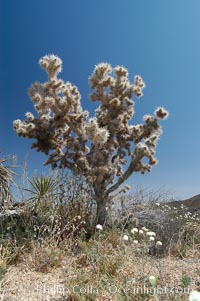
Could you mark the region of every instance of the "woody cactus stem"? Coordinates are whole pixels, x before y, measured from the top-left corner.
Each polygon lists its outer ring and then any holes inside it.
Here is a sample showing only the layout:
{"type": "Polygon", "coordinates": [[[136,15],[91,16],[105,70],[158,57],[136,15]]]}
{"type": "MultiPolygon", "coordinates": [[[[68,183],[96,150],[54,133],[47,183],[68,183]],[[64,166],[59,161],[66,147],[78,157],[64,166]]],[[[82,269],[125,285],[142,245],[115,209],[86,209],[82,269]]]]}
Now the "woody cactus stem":
{"type": "Polygon", "coordinates": [[[97,209],[96,218],[96,224],[104,225],[107,217],[107,209],[106,205],[108,204],[108,198],[106,198],[102,196],[96,196],[97,209]]]}
{"type": "MultiPolygon", "coordinates": [[[[18,136],[36,139],[31,147],[46,154],[48,158],[45,164],[49,164],[53,167],[67,168],[80,174],[90,186],[97,204],[97,223],[103,224],[106,216],[106,207],[116,195],[115,191],[124,183],[133,172],[150,172],[153,165],[157,163],[155,156],[155,149],[158,139],[162,132],[159,120],[167,117],[168,113],[165,109],[160,107],[155,110],[154,115],[146,115],[143,119],[144,123],[133,125],[128,125],[134,114],[134,105],[133,96],[141,97],[144,83],[141,77],[137,75],[131,85],[128,76],[128,72],[126,68],[118,66],[113,69],[108,63],[102,63],[96,66],[93,73],[89,78],[89,82],[94,92],[90,96],[91,100],[100,102],[99,106],[95,111],[95,117],[89,118],[89,113],[81,108],[81,97],[77,87],[58,78],[58,74],[62,71],[62,60],[54,55],[43,56],[39,62],[40,66],[48,73],[48,81],[44,83],[35,82],[29,90],[29,95],[34,105],[37,115],[27,112],[25,121],[15,120],[13,126],[18,136]]],[[[127,192],[129,188],[126,184],[118,193],[127,192]]]]}

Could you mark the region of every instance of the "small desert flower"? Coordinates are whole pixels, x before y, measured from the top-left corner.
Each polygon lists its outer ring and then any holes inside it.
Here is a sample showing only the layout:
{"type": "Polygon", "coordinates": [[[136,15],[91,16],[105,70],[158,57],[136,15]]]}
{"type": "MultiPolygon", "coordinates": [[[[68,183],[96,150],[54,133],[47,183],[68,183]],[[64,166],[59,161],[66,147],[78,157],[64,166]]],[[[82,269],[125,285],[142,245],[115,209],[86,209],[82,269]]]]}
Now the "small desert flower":
{"type": "Polygon", "coordinates": [[[142,230],[146,232],[150,231],[145,227],[142,227],[142,230]]]}
{"type": "Polygon", "coordinates": [[[156,244],[156,246],[162,246],[162,242],[161,241],[157,241],[156,244]]]}
{"type": "Polygon", "coordinates": [[[156,282],[156,277],[152,275],[150,276],[149,277],[149,281],[152,286],[155,286],[156,282]]]}
{"type": "Polygon", "coordinates": [[[80,220],[81,220],[81,216],[79,215],[76,217],[80,220]]]}
{"type": "Polygon", "coordinates": [[[138,232],[138,228],[133,228],[131,231],[132,235],[133,234],[138,232]]]}
{"type": "Polygon", "coordinates": [[[193,290],[195,291],[190,292],[189,299],[189,301],[200,301],[200,292],[193,290]]]}
{"type": "Polygon", "coordinates": [[[141,228],[139,231],[139,234],[144,234],[144,232],[141,228]]]}
{"type": "Polygon", "coordinates": [[[127,235],[124,235],[123,238],[124,241],[128,241],[129,239],[127,235]]]}
{"type": "Polygon", "coordinates": [[[156,206],[160,206],[160,203],[156,203],[156,206]]]}
{"type": "Polygon", "coordinates": [[[151,241],[155,241],[155,237],[154,236],[150,236],[149,240],[151,241]]]}
{"type": "Polygon", "coordinates": [[[156,233],[151,231],[149,231],[145,234],[148,236],[156,236],[156,233]]]}
{"type": "Polygon", "coordinates": [[[135,244],[138,244],[138,240],[133,240],[134,245],[135,244]]]}
{"type": "Polygon", "coordinates": [[[96,229],[100,230],[104,230],[103,229],[102,225],[98,224],[96,225],[96,229]]]}

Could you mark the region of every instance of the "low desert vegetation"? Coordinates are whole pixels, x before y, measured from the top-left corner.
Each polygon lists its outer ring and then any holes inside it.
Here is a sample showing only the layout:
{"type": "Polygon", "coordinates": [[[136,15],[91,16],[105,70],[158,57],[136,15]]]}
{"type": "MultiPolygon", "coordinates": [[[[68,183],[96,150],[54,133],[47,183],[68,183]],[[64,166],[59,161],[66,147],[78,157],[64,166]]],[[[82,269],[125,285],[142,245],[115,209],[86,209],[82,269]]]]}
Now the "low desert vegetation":
{"type": "MultiPolygon", "coordinates": [[[[199,259],[200,245],[199,233],[200,229],[200,220],[196,213],[190,213],[186,207],[177,208],[166,202],[162,203],[162,198],[157,202],[146,201],[143,205],[135,201],[139,195],[132,194],[132,203],[130,194],[123,202],[123,207],[117,205],[108,208],[107,223],[104,225],[96,224],[96,202],[92,200],[89,188],[78,176],[68,177],[63,174],[61,179],[51,173],[51,176],[35,176],[29,180],[29,186],[26,190],[29,196],[24,203],[22,212],[18,215],[14,215],[4,221],[1,226],[0,253],[0,262],[1,282],[6,283],[9,272],[13,268],[40,275],[51,275],[52,280],[55,272],[60,274],[60,292],[55,291],[55,285],[59,284],[52,284],[52,291],[50,290],[51,284],[46,283],[50,300],[147,300],[188,300],[190,291],[199,289],[198,284],[200,273],[197,263],[199,259]],[[156,288],[167,287],[176,287],[173,292],[167,291],[160,294],[156,288]],[[153,286],[149,280],[150,276],[156,278],[156,282],[153,286]],[[176,280],[174,284],[173,272],[176,272],[176,280]]],[[[47,288],[40,290],[42,300],[47,297],[42,295],[47,288]]],[[[20,208],[20,203],[13,208],[20,208]]],[[[4,299],[7,300],[17,300],[17,294],[15,299],[4,299]]],[[[8,292],[4,296],[10,296],[8,292]]],[[[38,283],[34,282],[36,288],[38,283]]]]}

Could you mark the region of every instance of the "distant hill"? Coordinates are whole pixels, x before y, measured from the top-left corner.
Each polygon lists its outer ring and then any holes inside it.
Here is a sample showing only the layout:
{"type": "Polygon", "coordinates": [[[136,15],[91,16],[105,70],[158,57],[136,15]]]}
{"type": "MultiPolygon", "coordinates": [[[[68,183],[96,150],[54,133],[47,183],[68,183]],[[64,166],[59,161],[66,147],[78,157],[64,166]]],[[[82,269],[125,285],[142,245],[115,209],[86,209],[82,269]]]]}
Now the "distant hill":
{"type": "Polygon", "coordinates": [[[183,204],[183,205],[188,207],[189,210],[194,211],[199,211],[200,209],[200,194],[197,195],[185,200],[175,201],[169,202],[168,204],[172,205],[178,208],[183,204]]]}

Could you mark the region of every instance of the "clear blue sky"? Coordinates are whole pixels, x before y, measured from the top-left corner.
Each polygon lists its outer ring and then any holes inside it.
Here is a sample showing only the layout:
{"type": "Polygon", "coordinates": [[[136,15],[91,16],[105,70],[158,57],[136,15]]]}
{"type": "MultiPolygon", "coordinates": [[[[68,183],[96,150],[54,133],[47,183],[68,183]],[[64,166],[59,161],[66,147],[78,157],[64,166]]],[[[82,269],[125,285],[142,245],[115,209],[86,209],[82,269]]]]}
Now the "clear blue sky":
{"type": "Polygon", "coordinates": [[[19,164],[28,156],[28,167],[31,173],[35,168],[42,172],[41,164],[47,157],[30,149],[31,141],[16,136],[12,129],[12,123],[14,119],[24,119],[25,112],[34,110],[26,91],[35,80],[46,81],[46,74],[39,68],[38,61],[43,55],[53,53],[63,58],[64,68],[61,76],[64,80],[68,80],[79,87],[82,97],[82,106],[92,113],[94,106],[90,101],[88,97],[90,90],[88,83],[88,77],[91,73],[95,64],[105,61],[115,65],[123,65],[128,68],[131,79],[136,74],[140,74],[146,83],[144,97],[136,101],[136,113],[133,123],[141,122],[143,115],[151,113],[158,106],[163,106],[169,110],[170,118],[162,123],[164,132],[157,147],[157,157],[160,163],[155,166],[150,174],[140,175],[134,174],[128,182],[155,187],[162,186],[173,191],[183,199],[200,193],[200,64],[200,0],[169,0],[165,1],[157,0],[103,0],[99,1],[89,0],[53,0],[36,0],[32,1],[22,0],[0,0],[0,99],[1,103],[0,118],[0,147],[4,155],[11,154],[17,154],[19,164]]]}

